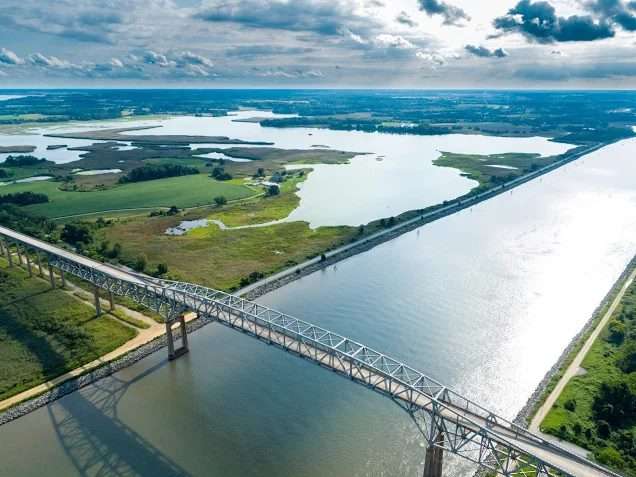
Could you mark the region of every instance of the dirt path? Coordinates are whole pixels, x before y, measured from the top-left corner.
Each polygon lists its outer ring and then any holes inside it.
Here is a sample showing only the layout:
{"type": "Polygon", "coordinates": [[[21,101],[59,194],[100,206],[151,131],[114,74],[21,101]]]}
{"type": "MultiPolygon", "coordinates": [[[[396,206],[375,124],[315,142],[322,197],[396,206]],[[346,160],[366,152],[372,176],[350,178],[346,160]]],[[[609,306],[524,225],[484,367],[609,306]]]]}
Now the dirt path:
{"type": "MultiPolygon", "coordinates": [[[[582,362],[595,341],[610,319],[625,293],[636,277],[636,268],[630,275],[623,285],[606,312],[564,373],[555,387],[535,414],[529,426],[530,431],[538,433],[541,424],[571,378],[575,376],[580,372],[582,362]]],[[[542,434],[545,438],[557,439],[553,437],[542,434]]]]}

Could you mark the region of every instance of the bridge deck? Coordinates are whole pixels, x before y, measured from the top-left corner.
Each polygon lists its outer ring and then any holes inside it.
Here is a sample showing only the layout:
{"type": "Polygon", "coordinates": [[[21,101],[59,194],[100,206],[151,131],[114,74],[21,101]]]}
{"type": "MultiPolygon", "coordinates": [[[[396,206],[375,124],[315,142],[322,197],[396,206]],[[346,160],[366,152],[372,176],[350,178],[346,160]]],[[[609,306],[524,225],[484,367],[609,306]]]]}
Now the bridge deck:
{"type": "MultiPolygon", "coordinates": [[[[481,465],[487,465],[495,454],[498,460],[495,468],[504,475],[525,475],[515,471],[517,464],[525,461],[525,455],[531,456],[531,462],[547,475],[565,474],[579,477],[618,476],[598,465],[557,446],[493,413],[454,392],[433,379],[387,356],[337,334],[232,295],[196,285],[158,280],[140,275],[89,259],[28,236],[0,226],[0,237],[91,269],[91,273],[81,278],[92,280],[92,275],[103,275],[138,288],[152,288],[155,296],[160,289],[161,294],[198,313],[202,317],[214,320],[316,363],[391,398],[405,407],[413,416],[420,411],[426,418],[421,422],[445,433],[443,448],[481,465]]],[[[431,436],[424,431],[425,437],[431,442],[431,436]]],[[[95,278],[95,284],[103,283],[95,278]]]]}

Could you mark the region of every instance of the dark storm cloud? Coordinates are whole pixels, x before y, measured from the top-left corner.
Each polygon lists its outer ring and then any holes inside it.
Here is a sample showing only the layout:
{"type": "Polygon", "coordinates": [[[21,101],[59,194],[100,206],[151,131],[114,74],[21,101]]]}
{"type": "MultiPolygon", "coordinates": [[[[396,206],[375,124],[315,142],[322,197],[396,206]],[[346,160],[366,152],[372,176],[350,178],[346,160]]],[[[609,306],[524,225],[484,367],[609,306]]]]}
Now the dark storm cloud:
{"type": "Polygon", "coordinates": [[[478,57],[489,58],[504,58],[510,55],[502,48],[499,48],[492,50],[482,46],[466,45],[465,50],[471,54],[478,57]]]}
{"type": "Polygon", "coordinates": [[[439,15],[444,17],[444,24],[455,25],[464,20],[470,20],[470,17],[462,9],[438,0],[418,0],[419,2],[420,9],[425,12],[430,16],[439,15]]]}
{"type": "Polygon", "coordinates": [[[305,32],[311,32],[323,35],[334,35],[342,33],[346,29],[354,28],[358,30],[372,27],[370,19],[360,17],[354,13],[349,3],[331,0],[243,0],[239,2],[231,3],[220,1],[214,1],[206,5],[202,10],[195,14],[196,18],[212,22],[228,22],[240,24],[249,27],[305,32]]]}
{"type": "Polygon", "coordinates": [[[607,21],[613,22],[622,28],[627,31],[636,31],[636,17],[633,12],[636,10],[636,2],[631,2],[626,4],[621,0],[596,0],[592,1],[586,2],[586,7],[591,11],[607,21]]]}
{"type": "Polygon", "coordinates": [[[541,43],[580,41],[593,41],[613,37],[615,32],[608,18],[604,17],[596,20],[590,15],[562,17],[557,15],[553,6],[546,1],[521,0],[515,7],[509,10],[507,14],[494,20],[494,27],[504,33],[513,32],[520,33],[532,40],[541,43]]]}

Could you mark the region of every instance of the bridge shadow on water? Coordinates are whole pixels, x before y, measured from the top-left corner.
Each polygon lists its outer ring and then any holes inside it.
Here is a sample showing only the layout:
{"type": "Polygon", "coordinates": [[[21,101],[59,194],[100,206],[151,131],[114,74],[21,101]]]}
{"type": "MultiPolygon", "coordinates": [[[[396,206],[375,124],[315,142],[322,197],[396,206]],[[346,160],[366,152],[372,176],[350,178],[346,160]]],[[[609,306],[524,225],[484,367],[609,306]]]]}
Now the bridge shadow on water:
{"type": "MultiPolygon", "coordinates": [[[[164,454],[145,438],[118,418],[118,405],[129,387],[166,364],[166,360],[161,362],[127,381],[114,375],[106,378],[47,406],[48,412],[60,443],[80,476],[85,477],[136,476],[187,477],[192,475],[164,454]]],[[[173,429],[174,435],[178,435],[178,429],[173,429]]]]}
{"type": "MultiPolygon", "coordinates": [[[[130,386],[167,364],[167,360],[163,360],[129,380],[112,375],[49,404],[47,408],[54,430],[62,447],[80,476],[118,477],[143,476],[189,477],[191,474],[169,458],[146,439],[118,418],[118,405],[130,386]]],[[[43,374],[49,378],[59,374],[59,370],[68,368],[67,361],[72,353],[69,349],[53,345],[47,335],[56,330],[42,328],[42,324],[21,312],[18,305],[25,302],[35,306],[33,299],[48,292],[47,290],[20,297],[0,305],[0,337],[4,335],[21,343],[41,366],[43,374]]],[[[41,469],[44,475],[61,475],[54,472],[49,474],[46,469],[41,469]]],[[[63,385],[75,388],[76,384],[63,385]]],[[[65,394],[57,387],[60,396],[65,394]]],[[[57,327],[66,325],[58,323],[57,327]]]]}

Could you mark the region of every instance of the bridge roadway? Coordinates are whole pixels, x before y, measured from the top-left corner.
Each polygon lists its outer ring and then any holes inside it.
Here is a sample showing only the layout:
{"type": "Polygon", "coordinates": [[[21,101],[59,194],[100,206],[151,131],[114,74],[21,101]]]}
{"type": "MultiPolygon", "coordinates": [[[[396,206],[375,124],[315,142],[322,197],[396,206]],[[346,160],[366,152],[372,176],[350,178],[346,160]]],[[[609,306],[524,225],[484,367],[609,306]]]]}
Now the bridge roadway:
{"type": "MultiPolygon", "coordinates": [[[[390,398],[408,412],[419,428],[429,448],[441,448],[503,475],[512,476],[548,475],[552,476],[563,475],[579,477],[620,476],[539,436],[501,417],[455,392],[433,379],[383,354],[345,337],[239,297],[193,284],[155,279],[92,260],[31,237],[0,226],[0,235],[6,253],[10,244],[20,244],[22,248],[46,254],[50,266],[61,268],[110,291],[132,297],[139,292],[127,293],[127,289],[144,289],[158,298],[180,303],[180,313],[187,309],[195,311],[201,318],[218,322],[319,365],[390,398]]],[[[176,320],[168,316],[168,329],[176,320]]],[[[165,308],[174,314],[174,306],[165,308]]]]}

